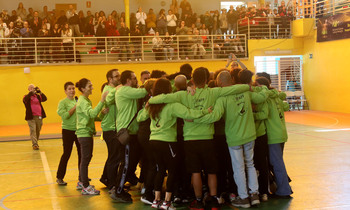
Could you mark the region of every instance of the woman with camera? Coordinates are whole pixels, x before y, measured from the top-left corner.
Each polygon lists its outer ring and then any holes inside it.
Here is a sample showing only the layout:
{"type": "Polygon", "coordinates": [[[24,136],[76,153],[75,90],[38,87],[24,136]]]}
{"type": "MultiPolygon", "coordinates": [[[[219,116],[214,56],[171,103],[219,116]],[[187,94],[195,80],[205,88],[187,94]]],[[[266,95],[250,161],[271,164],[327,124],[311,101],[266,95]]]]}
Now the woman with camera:
{"type": "Polygon", "coordinates": [[[42,126],[42,119],[46,117],[46,115],[43,107],[41,103],[42,102],[46,102],[47,98],[44,93],[41,92],[39,88],[32,84],[31,83],[28,87],[29,93],[23,97],[23,102],[25,106],[26,110],[26,114],[25,119],[28,123],[30,130],[30,135],[32,142],[32,146],[34,150],[38,150],[39,149],[38,140],[40,135],[40,131],[42,126]]]}

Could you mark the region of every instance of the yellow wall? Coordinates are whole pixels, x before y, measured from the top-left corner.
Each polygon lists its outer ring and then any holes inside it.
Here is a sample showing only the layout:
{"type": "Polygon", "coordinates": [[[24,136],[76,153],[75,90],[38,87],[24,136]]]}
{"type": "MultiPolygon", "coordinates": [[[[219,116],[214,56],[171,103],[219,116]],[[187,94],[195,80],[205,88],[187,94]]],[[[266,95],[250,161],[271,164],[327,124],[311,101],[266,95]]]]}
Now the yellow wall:
{"type": "Polygon", "coordinates": [[[316,42],[316,29],[311,36],[304,38],[304,90],[311,109],[313,110],[324,111],[337,112],[350,113],[349,99],[350,97],[350,74],[348,62],[350,59],[350,39],[346,39],[319,43],[316,42]],[[313,58],[309,59],[309,54],[313,54],[313,58]]]}
{"type": "MultiPolygon", "coordinates": [[[[91,99],[94,105],[98,103],[100,96],[100,90],[101,86],[106,80],[105,76],[107,71],[113,68],[116,68],[122,70],[133,70],[139,78],[140,71],[147,70],[151,71],[156,69],[163,70],[169,73],[173,73],[179,71],[179,67],[184,63],[154,63],[150,64],[132,64],[104,65],[85,65],[57,66],[40,66],[30,67],[30,74],[24,74],[24,67],[0,67],[0,87],[2,98],[2,103],[0,103],[1,116],[0,119],[0,125],[13,125],[26,124],[25,118],[25,109],[22,100],[23,96],[28,93],[27,89],[28,85],[32,83],[38,86],[48,96],[48,101],[43,103],[47,116],[44,123],[53,123],[60,122],[60,117],[56,114],[56,110],[59,100],[65,97],[63,85],[68,81],[76,82],[83,77],[90,79],[93,83],[94,89],[91,99]]],[[[214,62],[192,62],[191,65],[195,68],[202,66],[207,67],[210,71],[214,71],[225,66],[226,62],[220,61],[214,62]]],[[[80,93],[77,89],[77,95],[80,93]]]]}

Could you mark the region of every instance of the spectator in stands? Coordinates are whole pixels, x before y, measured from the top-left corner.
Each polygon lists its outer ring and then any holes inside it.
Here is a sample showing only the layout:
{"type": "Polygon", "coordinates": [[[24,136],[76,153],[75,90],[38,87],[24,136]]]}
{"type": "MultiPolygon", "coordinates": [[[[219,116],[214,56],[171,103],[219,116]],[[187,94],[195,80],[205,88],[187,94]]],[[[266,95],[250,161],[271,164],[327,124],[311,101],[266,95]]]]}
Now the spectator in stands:
{"type": "MultiPolygon", "coordinates": [[[[20,59],[19,56],[20,56],[21,44],[20,40],[18,39],[9,39],[7,43],[9,58],[9,63],[12,64],[18,64],[20,59]]],[[[14,23],[15,22],[10,22],[7,28],[6,27],[5,36],[7,38],[19,38],[20,36],[20,28],[16,27],[14,23]]]]}
{"type": "Polygon", "coordinates": [[[5,34],[7,27],[6,22],[5,24],[1,18],[0,19],[0,55],[3,54],[5,54],[5,42],[4,37],[5,39],[5,34]]]}
{"type": "Polygon", "coordinates": [[[213,27],[213,20],[208,10],[203,17],[202,21],[203,25],[204,23],[207,29],[208,29],[208,33],[206,34],[211,34],[213,27]]]}
{"type": "Polygon", "coordinates": [[[28,10],[28,14],[26,20],[26,21],[31,22],[34,16],[34,12],[33,8],[29,8],[28,10]]]}
{"type": "Polygon", "coordinates": [[[49,13],[48,8],[49,7],[45,6],[44,5],[43,10],[40,14],[41,15],[39,15],[41,19],[48,18],[50,18],[50,11],[49,13]]]}
{"type": "MultiPolygon", "coordinates": [[[[186,61],[188,59],[187,52],[189,48],[188,38],[183,36],[181,37],[182,36],[178,37],[180,52],[180,56],[179,60],[182,56],[185,56],[186,61]]],[[[189,29],[189,28],[185,26],[185,22],[183,21],[182,20],[180,26],[176,28],[176,34],[179,35],[188,35],[189,29]]]]}
{"type": "Polygon", "coordinates": [[[156,32],[154,38],[152,40],[152,51],[155,52],[155,59],[158,60],[162,60],[164,59],[163,52],[163,41],[159,36],[159,32],[156,32]]]}
{"type": "Polygon", "coordinates": [[[51,25],[47,18],[44,18],[42,21],[42,25],[46,25],[47,30],[50,30],[51,26],[51,25]]]}
{"type": "Polygon", "coordinates": [[[136,25],[137,20],[136,15],[135,13],[131,13],[130,16],[130,29],[134,29],[136,25]]]}
{"type": "Polygon", "coordinates": [[[185,21],[185,26],[190,27],[192,26],[192,19],[191,15],[187,14],[185,14],[183,18],[182,17],[181,21],[185,21]]]}
{"type": "Polygon", "coordinates": [[[121,26],[119,30],[120,36],[121,36],[119,44],[120,48],[119,59],[118,61],[122,61],[121,60],[124,54],[126,54],[127,58],[127,60],[131,61],[130,58],[130,52],[129,41],[129,37],[130,31],[128,27],[126,27],[124,22],[120,22],[121,26]],[[123,52],[124,48],[126,50],[123,52]],[[124,37],[126,38],[123,38],[124,37]]]}
{"type": "Polygon", "coordinates": [[[60,12],[60,16],[57,21],[56,23],[59,24],[60,27],[63,27],[66,22],[68,22],[68,20],[65,14],[64,10],[61,10],[60,12]]]}
{"type": "Polygon", "coordinates": [[[168,32],[166,32],[165,37],[163,39],[163,50],[165,55],[165,59],[168,60],[172,60],[174,56],[174,48],[172,46],[173,42],[173,38],[170,36],[168,32]],[[167,54],[170,53],[170,56],[167,54]]]}
{"type": "Polygon", "coordinates": [[[108,19],[105,24],[106,31],[106,35],[109,36],[117,36],[120,34],[117,34],[117,25],[116,21],[111,14],[110,16],[109,14],[108,19]]]}
{"type": "MultiPolygon", "coordinates": [[[[50,60],[49,55],[50,43],[50,39],[38,39],[37,41],[38,49],[40,56],[39,62],[42,63],[49,63],[50,60]]],[[[47,38],[50,36],[49,31],[46,24],[43,24],[41,29],[38,32],[38,37],[43,38],[47,38]]]]}
{"type": "Polygon", "coordinates": [[[39,16],[39,13],[36,11],[35,10],[34,15],[32,21],[30,22],[30,26],[33,31],[34,36],[36,37],[38,34],[38,32],[41,28],[42,24],[42,20],[39,16]]]}
{"type": "Polygon", "coordinates": [[[198,30],[195,24],[196,23],[192,23],[190,30],[193,35],[197,29],[198,30]]]}
{"type": "Polygon", "coordinates": [[[220,28],[219,11],[217,10],[216,9],[212,18],[213,22],[212,34],[215,35],[220,34],[219,30],[220,28]]]}
{"type": "Polygon", "coordinates": [[[70,8],[66,13],[66,15],[68,20],[69,26],[73,33],[73,36],[78,37],[82,34],[80,34],[79,24],[80,20],[78,14],[76,12],[75,8],[71,5],[68,7],[70,8]]]}
{"type": "Polygon", "coordinates": [[[180,7],[182,11],[181,10],[182,14],[181,12],[181,18],[185,16],[184,15],[187,13],[188,14],[192,14],[192,10],[191,5],[187,0],[182,0],[180,4],[180,7]]]}
{"type": "MultiPolygon", "coordinates": [[[[51,40],[52,48],[52,55],[53,63],[55,63],[61,61],[62,61],[61,52],[61,39],[55,38],[51,40]]],[[[57,22],[53,27],[51,31],[50,37],[61,37],[61,28],[59,24],[57,22]]]]}
{"type": "Polygon", "coordinates": [[[139,6],[138,11],[136,14],[136,20],[137,18],[136,24],[140,25],[139,26],[139,30],[141,31],[142,35],[146,34],[145,29],[146,31],[146,24],[145,19],[146,21],[147,17],[146,13],[142,11],[142,7],[140,7],[139,6]]]}
{"type": "MultiPolygon", "coordinates": [[[[39,148],[38,142],[42,125],[43,124],[43,120],[46,116],[44,109],[41,103],[47,101],[47,98],[45,94],[41,92],[39,88],[32,84],[31,83],[28,87],[28,89],[29,93],[23,97],[23,102],[25,106],[26,110],[25,120],[26,120],[29,126],[30,130],[30,135],[32,142],[32,146],[34,150],[38,150],[39,148]]],[[[25,25],[28,25],[28,22],[25,22],[25,25]]]]}
{"type": "Polygon", "coordinates": [[[3,22],[5,22],[7,25],[10,21],[9,20],[10,16],[8,15],[7,10],[2,10],[0,17],[2,18],[3,22]]]}
{"type": "Polygon", "coordinates": [[[238,18],[236,17],[238,17],[237,13],[231,4],[230,9],[227,14],[228,30],[228,34],[235,34],[236,32],[237,25],[236,25],[238,18]]]}
{"type": "Polygon", "coordinates": [[[119,21],[119,15],[116,10],[113,10],[111,13],[112,18],[114,19],[117,24],[119,21]]]}
{"type": "Polygon", "coordinates": [[[170,10],[172,10],[173,14],[178,18],[176,19],[180,19],[179,10],[179,5],[177,0],[172,0],[172,2],[170,6],[170,10]]]}
{"type": "Polygon", "coordinates": [[[141,30],[140,30],[138,25],[136,25],[134,30],[132,31],[131,32],[131,36],[136,36],[130,39],[133,44],[135,52],[134,53],[135,57],[135,61],[142,61],[141,55],[142,39],[140,36],[142,36],[142,34],[141,30]]]}
{"type": "Polygon", "coordinates": [[[150,30],[151,29],[153,29],[155,32],[156,28],[156,24],[157,18],[153,10],[153,8],[152,10],[150,7],[149,12],[147,15],[147,19],[145,20],[147,29],[146,30],[147,34],[150,30]]]}
{"type": "Polygon", "coordinates": [[[12,22],[10,21],[15,22],[16,22],[18,15],[17,17],[17,13],[16,10],[12,10],[12,13],[10,17],[9,18],[9,22],[12,22]]]}
{"type": "Polygon", "coordinates": [[[202,27],[201,19],[198,17],[195,22],[195,25],[197,29],[200,29],[201,25],[202,27]]]}
{"type": "Polygon", "coordinates": [[[94,16],[92,16],[90,11],[89,11],[88,10],[88,16],[86,18],[86,25],[85,34],[88,35],[93,35],[95,34],[94,23],[94,16]],[[90,16],[89,13],[89,12],[90,12],[90,16]]]}
{"type": "MultiPolygon", "coordinates": [[[[106,26],[104,19],[102,16],[100,16],[97,24],[96,33],[96,37],[101,37],[106,36],[106,30],[105,26],[106,26]]],[[[105,39],[103,38],[97,38],[97,47],[96,47],[97,49],[102,51],[103,53],[105,50],[105,39]]]]}
{"type": "Polygon", "coordinates": [[[194,59],[199,59],[199,58],[203,59],[204,54],[205,56],[206,51],[203,45],[203,40],[198,30],[196,30],[195,33],[196,36],[194,36],[192,41],[193,41],[194,44],[191,47],[192,52],[193,50],[194,59]]]}
{"type": "Polygon", "coordinates": [[[167,20],[167,29],[170,35],[174,35],[177,34],[176,32],[177,28],[176,30],[177,23],[176,25],[177,17],[176,18],[175,14],[173,14],[172,10],[170,10],[168,11],[167,20]]]}
{"type": "Polygon", "coordinates": [[[73,34],[72,29],[71,30],[68,23],[65,23],[63,28],[61,32],[61,37],[63,37],[63,41],[62,39],[64,51],[65,57],[65,61],[69,63],[69,62],[73,62],[74,60],[73,43],[72,38],[73,34]]]}
{"type": "MultiPolygon", "coordinates": [[[[34,40],[32,39],[23,39],[22,42],[22,55],[23,55],[22,59],[22,63],[32,63],[34,62],[33,58],[34,50],[34,40]]],[[[25,21],[23,25],[23,27],[20,31],[22,37],[25,38],[29,38],[34,36],[33,30],[30,27],[29,29],[29,25],[28,21],[25,21]]]]}
{"type": "Polygon", "coordinates": [[[199,30],[199,34],[202,35],[209,35],[209,31],[207,27],[206,28],[206,24],[202,24],[199,30]]]}
{"type": "Polygon", "coordinates": [[[79,30],[81,35],[85,34],[86,32],[86,27],[87,23],[86,22],[86,18],[84,17],[84,13],[81,9],[78,13],[79,21],[79,30]]]}
{"type": "Polygon", "coordinates": [[[21,1],[18,5],[17,11],[17,15],[21,17],[22,20],[25,20],[27,17],[27,12],[25,8],[24,9],[23,4],[21,1]]]}
{"type": "Polygon", "coordinates": [[[157,17],[157,31],[158,31],[160,35],[164,35],[167,30],[167,22],[166,18],[165,11],[164,9],[161,9],[157,17]]]}

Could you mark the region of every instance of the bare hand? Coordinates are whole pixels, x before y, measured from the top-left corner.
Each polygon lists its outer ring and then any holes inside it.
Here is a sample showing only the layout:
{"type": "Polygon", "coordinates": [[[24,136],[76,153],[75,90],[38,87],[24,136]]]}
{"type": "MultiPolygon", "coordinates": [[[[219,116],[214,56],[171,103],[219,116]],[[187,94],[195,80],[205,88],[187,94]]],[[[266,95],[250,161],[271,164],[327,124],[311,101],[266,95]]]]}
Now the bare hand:
{"type": "Polygon", "coordinates": [[[212,105],[211,107],[208,108],[208,112],[211,113],[212,113],[213,109],[212,105]]]}
{"type": "Polygon", "coordinates": [[[101,97],[101,102],[104,102],[109,92],[110,91],[107,91],[103,93],[101,97]]]}
{"type": "Polygon", "coordinates": [[[188,87],[187,88],[187,92],[191,94],[193,96],[195,93],[196,92],[194,88],[188,87]]]}

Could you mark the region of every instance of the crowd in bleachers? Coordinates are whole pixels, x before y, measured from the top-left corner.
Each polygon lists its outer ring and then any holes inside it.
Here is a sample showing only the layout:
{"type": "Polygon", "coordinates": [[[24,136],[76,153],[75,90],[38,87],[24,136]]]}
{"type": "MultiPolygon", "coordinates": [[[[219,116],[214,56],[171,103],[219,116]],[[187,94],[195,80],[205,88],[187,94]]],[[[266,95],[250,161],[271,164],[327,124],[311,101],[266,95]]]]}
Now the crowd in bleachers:
{"type": "MultiPolygon", "coordinates": [[[[232,34],[237,34],[237,21],[242,18],[266,17],[271,20],[275,17],[281,17],[282,21],[282,25],[292,18],[292,10],[287,8],[283,0],[280,7],[272,10],[269,4],[258,9],[251,7],[247,8],[243,6],[237,7],[230,6],[230,10],[223,9],[220,13],[218,9],[213,12],[208,11],[203,14],[197,14],[193,9],[189,1],[183,0],[179,3],[175,0],[173,0],[168,11],[162,9],[158,12],[154,12],[153,9],[149,9],[147,15],[140,6],[136,13],[130,13],[130,29],[125,23],[125,13],[114,10],[108,15],[103,11],[98,12],[86,11],[86,16],[82,10],[78,11],[70,4],[68,11],[49,11],[47,6],[43,6],[43,11],[35,11],[31,8],[25,9],[23,3],[19,3],[18,8],[11,11],[11,16],[6,10],[2,10],[0,17],[0,54],[8,54],[10,59],[10,63],[34,63],[34,40],[28,39],[23,41],[21,38],[37,37],[46,39],[38,39],[36,45],[41,56],[38,62],[58,62],[60,57],[61,45],[63,45],[65,62],[71,62],[76,58],[73,58],[73,41],[72,37],[91,36],[102,37],[155,35],[157,31],[160,36],[168,35],[185,35],[188,37],[176,38],[180,45],[178,50],[182,52],[179,58],[188,59],[187,51],[194,51],[194,57],[202,57],[205,53],[205,47],[209,47],[208,40],[212,38],[207,35],[232,34]],[[12,39],[6,40],[1,38],[18,38],[18,40],[12,39]],[[196,37],[190,38],[186,35],[197,35],[196,37]],[[52,39],[51,37],[62,37],[62,39],[52,39]],[[51,59],[49,59],[49,54],[53,54],[51,59]],[[23,55],[28,55],[23,59],[18,57],[23,57],[23,55]]],[[[224,37],[217,37],[212,47],[218,50],[219,54],[227,54],[230,52],[224,52],[225,45],[232,45],[236,53],[243,52],[242,47],[242,40],[234,36],[226,36],[224,37]]],[[[169,43],[172,38],[166,37],[162,37],[157,44],[153,44],[152,49],[155,52],[159,51],[170,52],[169,56],[166,54],[161,57],[164,59],[172,59],[173,48],[170,47],[169,43]]],[[[96,48],[104,51],[105,47],[105,43],[104,39],[97,40],[96,48]]],[[[140,52],[141,46],[135,45],[137,49],[135,51],[138,55],[136,59],[141,60],[140,52]]],[[[129,52],[129,48],[118,42],[118,48],[122,47],[129,52]]],[[[142,39],[133,38],[132,43],[138,42],[142,39]]],[[[128,61],[131,57],[126,55],[128,61]]]]}

